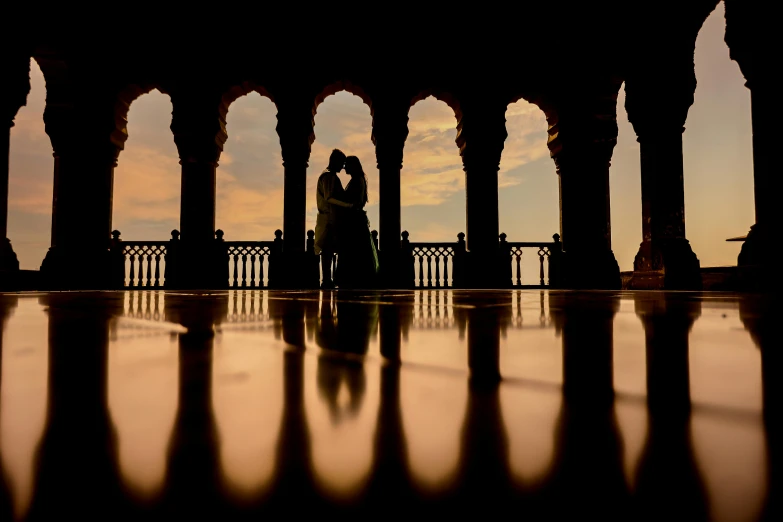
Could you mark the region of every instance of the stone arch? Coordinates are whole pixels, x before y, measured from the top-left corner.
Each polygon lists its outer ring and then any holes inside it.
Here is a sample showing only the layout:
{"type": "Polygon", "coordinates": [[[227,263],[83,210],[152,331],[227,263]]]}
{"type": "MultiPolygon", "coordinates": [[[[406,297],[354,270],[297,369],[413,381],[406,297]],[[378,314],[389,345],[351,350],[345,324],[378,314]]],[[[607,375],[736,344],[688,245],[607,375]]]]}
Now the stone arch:
{"type": "Polygon", "coordinates": [[[318,107],[323,103],[326,98],[339,92],[344,91],[359,97],[369,107],[371,118],[374,112],[372,99],[364,88],[350,81],[343,81],[341,80],[328,85],[323,88],[319,94],[315,97],[312,112],[312,116],[316,115],[318,107]]]}
{"type": "Polygon", "coordinates": [[[458,126],[462,119],[462,111],[461,104],[458,98],[449,92],[434,88],[429,88],[421,91],[411,99],[410,106],[411,108],[417,103],[431,96],[447,104],[453,110],[458,126]]]}
{"type": "Polygon", "coordinates": [[[127,119],[131,104],[142,96],[154,90],[158,90],[161,93],[170,96],[169,92],[159,84],[145,83],[127,85],[118,92],[115,100],[114,111],[114,125],[111,135],[111,141],[117,148],[117,156],[123,150],[128,138],[127,119]]]}

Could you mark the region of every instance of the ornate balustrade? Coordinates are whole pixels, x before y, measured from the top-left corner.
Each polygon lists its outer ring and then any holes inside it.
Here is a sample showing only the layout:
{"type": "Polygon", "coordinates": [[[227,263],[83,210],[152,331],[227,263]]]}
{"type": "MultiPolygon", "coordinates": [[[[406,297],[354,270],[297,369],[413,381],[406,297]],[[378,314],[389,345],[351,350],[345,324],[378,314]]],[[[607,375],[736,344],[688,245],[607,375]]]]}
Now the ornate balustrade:
{"type": "Polygon", "coordinates": [[[412,288],[458,288],[462,286],[462,264],[465,252],[465,233],[459,233],[457,242],[409,242],[409,232],[403,230],[402,237],[403,262],[410,267],[404,270],[404,279],[412,288]]]}
{"type": "Polygon", "coordinates": [[[278,254],[282,253],[282,230],[275,231],[275,241],[223,241],[223,232],[219,229],[216,233],[217,241],[224,245],[228,268],[225,279],[227,285],[231,288],[268,288],[278,286],[276,279],[275,262],[278,254]]]}
{"type": "Polygon", "coordinates": [[[141,287],[152,289],[163,288],[165,283],[166,267],[166,258],[170,241],[133,241],[125,242],[120,240],[120,232],[116,230],[112,232],[111,256],[112,262],[112,275],[113,287],[118,288],[129,287],[127,288],[141,287]]]}
{"type": "MultiPolygon", "coordinates": [[[[318,288],[320,284],[320,256],[315,254],[314,231],[308,231],[306,253],[302,263],[301,254],[285,256],[282,232],[277,230],[273,241],[224,241],[222,230],[217,230],[213,245],[193,252],[182,251],[178,230],[174,230],[170,241],[121,241],[119,231],[114,231],[111,248],[113,288],[177,288],[178,267],[183,263],[197,263],[197,269],[203,271],[208,288],[235,288],[252,289],[275,288],[318,288]]],[[[411,242],[409,233],[405,230],[401,235],[401,253],[399,269],[403,288],[442,289],[470,287],[471,274],[471,253],[466,251],[465,234],[459,233],[455,242],[411,242]]],[[[554,234],[552,242],[507,242],[505,234],[500,234],[498,246],[498,286],[506,288],[558,288],[560,284],[562,249],[558,234],[554,234]]],[[[378,232],[372,231],[373,242],[378,246],[378,232]]],[[[335,267],[339,261],[339,254],[334,261],[335,267]]]]}
{"type": "Polygon", "coordinates": [[[549,287],[558,288],[560,279],[560,266],[562,255],[562,247],[559,234],[553,234],[553,242],[507,242],[505,233],[501,233],[499,237],[499,245],[504,279],[510,288],[540,288],[549,287]],[[530,276],[537,271],[535,280],[530,276]]]}

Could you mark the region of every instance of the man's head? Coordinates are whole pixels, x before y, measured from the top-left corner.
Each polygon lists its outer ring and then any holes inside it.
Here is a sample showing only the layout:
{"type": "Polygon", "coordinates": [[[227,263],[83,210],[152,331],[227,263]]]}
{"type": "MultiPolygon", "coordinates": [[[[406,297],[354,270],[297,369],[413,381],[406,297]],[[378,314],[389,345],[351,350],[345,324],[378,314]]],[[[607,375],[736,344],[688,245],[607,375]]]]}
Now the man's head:
{"type": "Polygon", "coordinates": [[[334,149],[331,153],[329,160],[328,170],[334,173],[339,173],[343,168],[346,160],[346,156],[343,152],[338,149],[334,149]]]}

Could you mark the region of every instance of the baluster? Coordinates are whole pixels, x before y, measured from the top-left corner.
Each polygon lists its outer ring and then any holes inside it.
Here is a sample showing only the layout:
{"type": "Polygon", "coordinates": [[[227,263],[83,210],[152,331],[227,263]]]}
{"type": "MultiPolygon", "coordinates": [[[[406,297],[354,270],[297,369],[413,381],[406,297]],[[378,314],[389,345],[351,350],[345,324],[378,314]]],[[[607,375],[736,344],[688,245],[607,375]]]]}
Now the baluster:
{"type": "Polygon", "coordinates": [[[246,288],[247,262],[247,256],[246,252],[243,252],[241,257],[242,259],[242,288],[246,288]]]}
{"type": "Polygon", "coordinates": [[[432,259],[433,255],[432,252],[428,252],[427,255],[427,273],[428,287],[432,287],[432,259]]]}
{"type": "Polygon", "coordinates": [[[538,254],[539,254],[540,268],[540,273],[539,271],[540,279],[540,286],[544,286],[545,281],[544,276],[544,253],[543,249],[539,249],[538,254]]]}
{"type": "Polygon", "coordinates": [[[262,251],[259,257],[260,260],[259,265],[259,286],[260,288],[264,288],[266,286],[264,278],[264,264],[265,256],[263,252],[264,251],[262,251]]]}
{"type": "Polygon", "coordinates": [[[522,285],[521,270],[521,263],[522,253],[521,249],[517,251],[515,256],[516,268],[516,285],[521,288],[522,285]]]}
{"type": "MultiPolygon", "coordinates": [[[[449,255],[448,257],[448,250],[443,257],[443,287],[446,288],[450,287],[449,280],[448,265],[449,255]]],[[[445,298],[444,303],[445,305],[445,298]]]]}
{"type": "Polygon", "coordinates": [[[442,288],[441,282],[440,275],[440,267],[441,259],[443,259],[443,255],[442,252],[439,252],[435,260],[435,280],[436,288],[442,288]]]}
{"type": "Polygon", "coordinates": [[[134,287],[135,285],[135,263],[136,257],[135,253],[131,253],[130,258],[129,282],[129,287],[134,287]]]}
{"type": "Polygon", "coordinates": [[[253,251],[250,257],[251,262],[250,263],[250,284],[251,288],[255,288],[255,264],[256,256],[255,251],[253,251]]]}
{"type": "Polygon", "coordinates": [[[147,266],[146,273],[146,282],[147,280],[146,286],[149,287],[152,285],[152,256],[150,251],[147,251],[145,255],[146,255],[147,266]]]}
{"type": "Polygon", "coordinates": [[[419,287],[423,287],[424,285],[424,271],[423,267],[424,259],[423,255],[419,255],[419,287]]]}
{"type": "Polygon", "coordinates": [[[144,278],[145,280],[144,272],[144,268],[145,254],[143,251],[138,254],[137,260],[138,262],[137,285],[140,288],[144,286],[144,278]]]}
{"type": "MultiPolygon", "coordinates": [[[[155,251],[157,252],[155,256],[155,286],[157,289],[160,285],[160,262],[161,258],[160,251],[155,251]]],[[[157,300],[157,296],[156,294],[156,298],[157,300]]]]}
{"type": "Polygon", "coordinates": [[[236,288],[238,287],[238,254],[235,250],[230,254],[233,259],[233,287],[236,288]]]}

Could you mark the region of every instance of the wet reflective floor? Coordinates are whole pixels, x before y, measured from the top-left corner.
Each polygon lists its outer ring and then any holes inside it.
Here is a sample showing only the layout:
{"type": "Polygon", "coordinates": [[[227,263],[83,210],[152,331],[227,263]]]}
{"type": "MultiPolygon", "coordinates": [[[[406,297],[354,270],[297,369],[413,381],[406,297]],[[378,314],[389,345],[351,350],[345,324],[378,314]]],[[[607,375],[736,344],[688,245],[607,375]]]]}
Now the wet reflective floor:
{"type": "Polygon", "coordinates": [[[339,515],[344,519],[404,516],[510,516],[550,520],[577,517],[622,520],[781,520],[781,375],[783,366],[774,299],[717,293],[481,291],[292,292],[238,291],[204,293],[142,291],[0,294],[2,368],[0,374],[0,517],[4,520],[64,519],[145,520],[209,515],[221,520],[256,519],[260,516],[339,515]]]}

